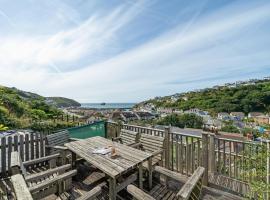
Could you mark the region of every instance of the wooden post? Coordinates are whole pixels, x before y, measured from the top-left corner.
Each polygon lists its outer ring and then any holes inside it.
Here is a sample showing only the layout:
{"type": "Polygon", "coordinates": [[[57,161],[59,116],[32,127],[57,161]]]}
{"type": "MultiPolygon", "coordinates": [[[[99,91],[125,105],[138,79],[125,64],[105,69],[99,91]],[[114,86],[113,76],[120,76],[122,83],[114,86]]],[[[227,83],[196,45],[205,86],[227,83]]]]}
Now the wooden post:
{"type": "Polygon", "coordinates": [[[72,169],[76,169],[76,159],[77,157],[75,153],[73,152],[70,153],[72,154],[71,158],[72,156],[71,161],[72,169]]]}
{"type": "Polygon", "coordinates": [[[205,169],[203,180],[203,185],[207,186],[208,184],[208,133],[204,132],[202,132],[202,167],[206,168],[205,169]]]}
{"type": "Polygon", "coordinates": [[[165,138],[164,143],[165,143],[164,147],[165,153],[165,168],[169,169],[170,162],[169,161],[170,157],[169,154],[170,156],[169,152],[170,148],[169,150],[170,144],[170,138],[169,140],[170,133],[170,129],[169,127],[165,127],[165,138]]]}
{"type": "Polygon", "coordinates": [[[1,164],[2,168],[2,172],[3,176],[6,176],[6,137],[2,137],[1,140],[1,156],[2,166],[1,164]]]}
{"type": "Polygon", "coordinates": [[[208,134],[210,135],[209,144],[209,171],[210,173],[214,173],[216,171],[215,160],[215,135],[211,133],[212,134],[208,134]]]}
{"type": "Polygon", "coordinates": [[[149,180],[149,190],[153,189],[152,188],[152,176],[153,172],[152,167],[152,158],[151,156],[148,160],[148,164],[149,174],[149,178],[148,176],[149,180]]]}
{"type": "Polygon", "coordinates": [[[143,168],[142,164],[143,163],[139,164],[138,168],[139,172],[139,188],[142,189],[143,189],[143,168]]]}
{"type": "Polygon", "coordinates": [[[104,124],[105,138],[108,138],[108,121],[105,121],[104,124]]]}
{"type": "Polygon", "coordinates": [[[121,123],[120,121],[117,125],[117,133],[116,137],[119,137],[120,136],[121,128],[121,123]]]}
{"type": "Polygon", "coordinates": [[[117,196],[116,187],[116,179],[114,178],[109,178],[109,200],[116,200],[116,194],[117,196]]]}

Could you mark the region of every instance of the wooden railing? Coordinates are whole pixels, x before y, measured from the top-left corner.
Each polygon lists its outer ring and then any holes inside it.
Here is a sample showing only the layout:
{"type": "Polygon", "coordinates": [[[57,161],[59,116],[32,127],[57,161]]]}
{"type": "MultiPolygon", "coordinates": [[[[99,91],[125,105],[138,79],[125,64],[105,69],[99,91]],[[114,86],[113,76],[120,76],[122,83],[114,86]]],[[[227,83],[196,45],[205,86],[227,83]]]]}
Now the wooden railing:
{"type": "MultiPolygon", "coordinates": [[[[205,173],[204,184],[208,184],[208,177],[212,177],[211,180],[220,185],[222,185],[226,182],[230,182],[231,187],[242,187],[244,184],[245,188],[251,180],[261,180],[270,184],[270,179],[268,175],[270,171],[270,147],[269,142],[251,142],[240,140],[234,140],[220,137],[208,132],[202,132],[200,136],[182,133],[180,132],[171,132],[169,128],[163,130],[146,127],[125,124],[107,123],[107,133],[108,137],[113,137],[119,135],[121,128],[130,130],[142,133],[165,137],[165,143],[164,147],[165,151],[165,159],[164,164],[166,168],[175,171],[188,175],[191,175],[198,166],[202,166],[206,169],[205,173]]],[[[229,188],[234,190],[236,188],[229,188]]]]}
{"type": "Polygon", "coordinates": [[[226,176],[240,180],[249,182],[252,179],[267,181],[266,178],[267,174],[262,174],[261,166],[266,169],[267,167],[267,154],[269,153],[269,149],[267,149],[267,142],[252,142],[235,140],[220,138],[216,138],[214,135],[209,137],[214,141],[214,145],[210,146],[212,153],[214,149],[213,157],[214,157],[209,165],[212,172],[217,172],[226,176]]]}
{"type": "Polygon", "coordinates": [[[172,132],[171,133],[168,127],[164,130],[151,128],[133,125],[112,123],[107,123],[107,134],[108,138],[115,137],[119,136],[121,129],[125,129],[133,131],[140,133],[148,134],[161,137],[165,137],[165,146],[164,144],[165,152],[165,157],[164,164],[168,169],[173,170],[179,172],[183,174],[191,175],[199,165],[200,167],[202,163],[202,137],[187,134],[172,132]]]}

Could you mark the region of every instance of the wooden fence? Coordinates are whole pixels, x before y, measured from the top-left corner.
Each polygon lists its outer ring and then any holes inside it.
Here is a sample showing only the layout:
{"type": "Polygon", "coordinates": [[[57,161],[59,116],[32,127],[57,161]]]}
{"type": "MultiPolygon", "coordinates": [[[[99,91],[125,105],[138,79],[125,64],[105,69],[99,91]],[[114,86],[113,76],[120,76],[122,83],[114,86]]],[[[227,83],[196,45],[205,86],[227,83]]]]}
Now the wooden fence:
{"type": "Polygon", "coordinates": [[[201,136],[194,135],[177,132],[171,132],[168,127],[164,130],[125,124],[107,123],[107,133],[109,137],[114,137],[119,135],[121,128],[130,130],[142,133],[165,137],[165,159],[164,164],[168,169],[179,172],[183,174],[191,175],[195,171],[198,166],[202,166],[206,168],[206,175],[204,181],[206,185],[209,182],[219,185],[240,193],[246,193],[249,189],[248,183],[252,180],[260,180],[269,183],[270,162],[269,157],[270,150],[269,143],[263,142],[251,142],[239,140],[234,140],[218,137],[211,133],[203,132],[201,136]]]}

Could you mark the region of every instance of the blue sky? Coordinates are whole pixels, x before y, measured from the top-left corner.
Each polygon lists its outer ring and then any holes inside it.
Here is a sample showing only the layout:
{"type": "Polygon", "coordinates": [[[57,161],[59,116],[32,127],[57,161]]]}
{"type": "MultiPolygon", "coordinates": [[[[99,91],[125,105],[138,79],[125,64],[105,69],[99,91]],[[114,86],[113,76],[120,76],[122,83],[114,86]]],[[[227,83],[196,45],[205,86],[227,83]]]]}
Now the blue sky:
{"type": "Polygon", "coordinates": [[[167,95],[239,80],[245,80],[251,78],[260,78],[270,75],[270,0],[249,0],[171,0],[167,1],[161,0],[65,0],[44,1],[30,0],[0,0],[0,84],[38,93],[45,96],[63,96],[73,98],[81,102],[138,102],[152,97],[167,95]]]}

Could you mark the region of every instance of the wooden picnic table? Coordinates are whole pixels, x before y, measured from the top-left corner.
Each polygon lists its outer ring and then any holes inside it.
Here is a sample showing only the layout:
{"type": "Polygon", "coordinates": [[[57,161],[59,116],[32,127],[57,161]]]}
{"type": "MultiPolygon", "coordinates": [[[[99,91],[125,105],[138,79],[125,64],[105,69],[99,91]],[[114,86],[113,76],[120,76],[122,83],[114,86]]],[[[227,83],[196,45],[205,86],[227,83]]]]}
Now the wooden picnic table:
{"type": "MultiPolygon", "coordinates": [[[[151,165],[152,154],[118,143],[117,143],[105,138],[97,136],[97,137],[88,138],[83,140],[66,143],[65,145],[73,154],[72,158],[73,163],[77,155],[96,167],[103,172],[109,177],[109,193],[110,199],[115,200],[117,193],[116,182],[117,178],[124,174],[133,169],[138,168],[139,172],[139,186],[142,190],[143,185],[142,182],[142,173],[143,168],[142,163],[148,160],[148,164],[151,165]],[[112,159],[110,153],[105,155],[93,153],[93,151],[100,148],[104,148],[110,146],[114,146],[118,157],[112,159]]],[[[149,178],[149,185],[152,185],[152,171],[149,172],[150,176],[149,178]]]]}

